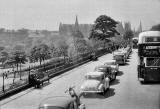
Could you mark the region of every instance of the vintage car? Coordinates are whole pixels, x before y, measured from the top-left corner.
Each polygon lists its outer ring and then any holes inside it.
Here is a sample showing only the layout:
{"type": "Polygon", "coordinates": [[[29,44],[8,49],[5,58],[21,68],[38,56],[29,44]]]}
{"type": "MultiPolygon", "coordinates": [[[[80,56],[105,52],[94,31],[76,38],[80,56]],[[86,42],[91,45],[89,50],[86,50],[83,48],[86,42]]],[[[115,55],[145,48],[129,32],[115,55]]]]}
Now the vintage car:
{"type": "Polygon", "coordinates": [[[112,81],[116,79],[117,72],[116,74],[115,68],[113,68],[114,66],[111,67],[111,65],[100,65],[96,67],[95,67],[94,71],[103,72],[106,74],[104,75],[110,79],[110,81],[112,81]]]}
{"type": "Polygon", "coordinates": [[[50,97],[46,99],[45,99],[42,101],[41,102],[38,108],[39,109],[86,109],[84,107],[80,105],[81,106],[77,106],[76,103],[75,99],[69,96],[57,96],[53,97],[50,97]]]}
{"type": "Polygon", "coordinates": [[[110,79],[107,77],[106,77],[104,72],[90,72],[85,75],[85,80],[83,84],[81,86],[81,93],[82,95],[86,95],[88,93],[100,93],[104,95],[106,90],[109,89],[110,85],[110,79]]]}
{"type": "Polygon", "coordinates": [[[117,62],[115,61],[117,60],[109,60],[105,62],[104,65],[110,66],[112,69],[111,68],[112,72],[115,72],[116,74],[116,76],[119,71],[119,66],[117,62]]]}
{"type": "Polygon", "coordinates": [[[117,61],[116,62],[120,65],[121,64],[125,64],[126,62],[126,57],[124,53],[118,52],[120,53],[117,53],[113,55],[113,59],[117,61]]]}

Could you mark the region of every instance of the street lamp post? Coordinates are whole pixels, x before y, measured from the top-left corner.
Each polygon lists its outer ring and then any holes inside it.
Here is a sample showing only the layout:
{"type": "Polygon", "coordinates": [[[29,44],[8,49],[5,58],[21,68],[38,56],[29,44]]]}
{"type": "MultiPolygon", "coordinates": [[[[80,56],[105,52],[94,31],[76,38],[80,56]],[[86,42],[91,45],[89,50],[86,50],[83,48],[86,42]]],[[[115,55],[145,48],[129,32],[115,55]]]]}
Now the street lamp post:
{"type": "Polygon", "coordinates": [[[2,89],[4,93],[4,78],[5,74],[3,72],[3,84],[2,89]]]}
{"type": "Polygon", "coordinates": [[[20,61],[20,80],[22,80],[21,75],[22,77],[21,72],[22,74],[21,70],[21,66],[22,58],[21,56],[19,57],[20,61]]]}

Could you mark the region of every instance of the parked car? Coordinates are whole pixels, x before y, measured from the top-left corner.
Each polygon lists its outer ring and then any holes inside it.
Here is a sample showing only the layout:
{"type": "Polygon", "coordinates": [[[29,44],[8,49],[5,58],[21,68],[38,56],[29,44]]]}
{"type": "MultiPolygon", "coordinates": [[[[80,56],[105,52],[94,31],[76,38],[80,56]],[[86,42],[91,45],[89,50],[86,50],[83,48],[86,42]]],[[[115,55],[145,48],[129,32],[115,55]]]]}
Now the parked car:
{"type": "Polygon", "coordinates": [[[117,53],[113,55],[113,59],[116,60],[116,61],[119,65],[122,64],[124,65],[126,62],[126,58],[124,53],[119,53],[121,52],[117,53]]]}
{"type": "Polygon", "coordinates": [[[110,66],[112,68],[112,72],[115,72],[116,74],[116,76],[119,71],[119,66],[117,62],[115,61],[117,60],[109,60],[105,62],[104,65],[110,66]]]}
{"type": "Polygon", "coordinates": [[[81,86],[81,91],[82,95],[89,93],[100,93],[104,95],[106,90],[109,89],[110,85],[110,79],[107,77],[106,77],[104,72],[90,72],[85,75],[85,80],[83,84],[81,86]]]}
{"type": "Polygon", "coordinates": [[[110,66],[112,65],[101,65],[96,67],[95,67],[94,71],[103,72],[106,74],[104,75],[110,79],[110,81],[112,81],[116,79],[116,74],[117,74],[113,68],[113,67],[110,66]]]}
{"type": "Polygon", "coordinates": [[[39,109],[86,109],[84,107],[80,105],[81,106],[77,106],[75,99],[76,98],[73,98],[69,96],[57,96],[53,97],[50,97],[46,99],[43,100],[40,104],[38,108],[39,109]]]}
{"type": "Polygon", "coordinates": [[[93,61],[99,60],[98,59],[98,58],[95,53],[92,53],[89,58],[93,61]]]}

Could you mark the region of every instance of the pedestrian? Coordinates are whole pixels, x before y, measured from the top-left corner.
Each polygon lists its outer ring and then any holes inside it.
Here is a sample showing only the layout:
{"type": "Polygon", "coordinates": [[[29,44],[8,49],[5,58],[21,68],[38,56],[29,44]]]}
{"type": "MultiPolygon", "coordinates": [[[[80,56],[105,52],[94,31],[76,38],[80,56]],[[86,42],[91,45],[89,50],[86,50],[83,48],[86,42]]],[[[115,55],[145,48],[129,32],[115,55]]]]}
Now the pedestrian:
{"type": "Polygon", "coordinates": [[[6,74],[6,79],[8,79],[9,70],[6,74]]]}
{"type": "Polygon", "coordinates": [[[7,73],[5,71],[4,76],[6,80],[7,78],[7,73]]]}

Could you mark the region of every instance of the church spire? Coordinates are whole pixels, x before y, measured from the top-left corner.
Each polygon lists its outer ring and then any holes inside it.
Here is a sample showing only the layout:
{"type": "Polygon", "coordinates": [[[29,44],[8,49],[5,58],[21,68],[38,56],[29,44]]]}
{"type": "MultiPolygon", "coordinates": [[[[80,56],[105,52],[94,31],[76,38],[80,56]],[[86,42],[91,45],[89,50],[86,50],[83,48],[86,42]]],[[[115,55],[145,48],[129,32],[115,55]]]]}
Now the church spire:
{"type": "Polygon", "coordinates": [[[79,30],[79,26],[77,14],[76,16],[75,27],[75,31],[78,31],[79,30]]]}
{"type": "Polygon", "coordinates": [[[142,25],[140,20],[140,26],[139,24],[138,32],[142,32],[142,25]]]}
{"type": "Polygon", "coordinates": [[[63,30],[62,29],[62,23],[60,21],[59,28],[59,32],[61,35],[63,30]]]}

